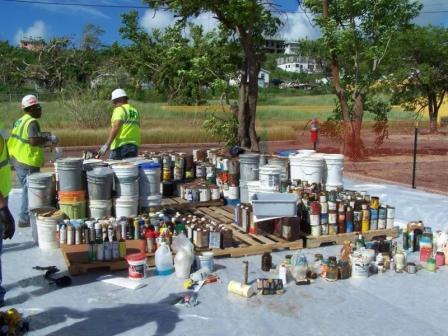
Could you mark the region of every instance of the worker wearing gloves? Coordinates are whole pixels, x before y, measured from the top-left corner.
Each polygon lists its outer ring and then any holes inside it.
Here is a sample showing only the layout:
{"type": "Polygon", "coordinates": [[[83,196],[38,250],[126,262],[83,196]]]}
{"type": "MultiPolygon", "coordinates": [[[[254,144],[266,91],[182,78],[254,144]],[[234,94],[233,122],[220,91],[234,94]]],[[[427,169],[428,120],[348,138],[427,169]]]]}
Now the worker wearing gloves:
{"type": "Polygon", "coordinates": [[[104,156],[109,149],[111,150],[110,159],[115,160],[120,160],[125,158],[136,157],[138,154],[138,148],[140,145],[140,116],[138,111],[128,103],[128,98],[126,92],[122,89],[116,89],[112,92],[112,96],[111,98],[114,108],[111,121],[112,127],[107,140],[106,144],[103,145],[98,152],[99,157],[104,156]]]}
{"type": "Polygon", "coordinates": [[[13,237],[15,230],[15,224],[14,219],[9,210],[8,205],[8,195],[11,189],[11,169],[9,163],[8,153],[6,141],[3,136],[0,129],[0,307],[5,305],[4,298],[6,291],[1,285],[2,281],[1,262],[1,255],[3,243],[3,239],[10,239],[13,237]]]}
{"type": "Polygon", "coordinates": [[[38,120],[42,114],[42,109],[37,99],[34,95],[26,95],[22,100],[22,108],[25,114],[14,123],[8,143],[8,148],[11,161],[15,169],[17,176],[22,187],[22,201],[20,210],[18,226],[23,227],[29,226],[28,199],[27,176],[35,172],[39,172],[44,163],[44,147],[56,145],[58,141],[57,137],[47,132],[41,132],[38,120]]]}

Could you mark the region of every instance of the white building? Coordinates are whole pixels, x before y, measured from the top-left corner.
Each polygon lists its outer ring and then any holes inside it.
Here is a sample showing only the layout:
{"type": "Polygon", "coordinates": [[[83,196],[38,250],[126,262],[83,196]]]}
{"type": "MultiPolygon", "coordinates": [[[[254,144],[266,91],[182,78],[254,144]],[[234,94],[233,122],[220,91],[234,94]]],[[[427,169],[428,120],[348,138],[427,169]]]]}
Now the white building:
{"type": "MultiPolygon", "coordinates": [[[[260,69],[258,76],[258,86],[262,88],[265,88],[269,86],[270,76],[270,71],[264,69],[260,69]]],[[[239,78],[234,78],[229,80],[229,85],[232,86],[239,86],[240,82],[240,76],[237,77],[239,78]]]]}
{"type": "Polygon", "coordinates": [[[312,58],[305,56],[287,56],[276,59],[277,67],[285,71],[291,72],[304,73],[312,73],[321,71],[320,65],[312,58]]]}
{"type": "Polygon", "coordinates": [[[297,55],[299,51],[299,43],[297,42],[286,42],[284,45],[284,54],[287,55],[297,55]]]}

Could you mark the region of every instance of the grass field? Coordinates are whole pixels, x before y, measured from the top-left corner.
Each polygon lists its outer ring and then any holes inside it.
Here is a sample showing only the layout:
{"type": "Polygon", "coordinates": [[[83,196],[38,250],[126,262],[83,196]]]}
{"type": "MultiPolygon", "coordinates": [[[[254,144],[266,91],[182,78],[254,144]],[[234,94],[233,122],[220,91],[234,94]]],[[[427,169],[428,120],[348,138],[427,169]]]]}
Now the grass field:
{"type": "MultiPolygon", "coordinates": [[[[201,125],[209,112],[215,112],[222,113],[222,107],[216,102],[211,101],[209,105],[199,106],[172,106],[160,103],[154,103],[132,102],[141,113],[142,127],[142,143],[171,143],[194,142],[209,142],[218,140],[208,135],[201,125]]],[[[313,116],[323,120],[330,116],[334,106],[335,95],[322,95],[318,96],[310,96],[286,97],[278,96],[268,98],[269,105],[259,105],[257,111],[258,125],[257,130],[263,140],[294,140],[298,132],[302,132],[305,125],[313,116]]],[[[63,146],[99,145],[105,142],[107,136],[108,128],[89,129],[76,129],[70,116],[59,102],[42,102],[43,110],[43,115],[41,119],[41,129],[53,132],[58,135],[63,146]]],[[[18,103],[5,103],[0,106],[1,119],[7,129],[21,114],[18,103]]],[[[390,121],[403,121],[412,122],[413,115],[402,111],[399,107],[394,107],[389,116],[390,121]]],[[[112,111],[112,105],[105,101],[104,108],[112,111]]],[[[373,120],[372,115],[366,113],[365,120],[369,121],[373,120]]]]}

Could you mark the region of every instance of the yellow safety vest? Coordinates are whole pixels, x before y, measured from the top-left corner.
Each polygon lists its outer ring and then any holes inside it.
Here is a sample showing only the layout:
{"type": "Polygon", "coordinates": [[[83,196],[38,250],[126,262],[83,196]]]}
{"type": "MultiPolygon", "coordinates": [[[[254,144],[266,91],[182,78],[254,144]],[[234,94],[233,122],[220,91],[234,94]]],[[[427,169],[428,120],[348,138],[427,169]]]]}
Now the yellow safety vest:
{"type": "Polygon", "coordinates": [[[112,125],[116,120],[121,120],[123,123],[117,135],[113,141],[111,145],[112,150],[127,144],[133,144],[139,146],[141,141],[140,136],[140,116],[138,111],[132,106],[128,104],[123,105],[115,108],[113,114],[117,114],[124,111],[124,119],[117,119],[112,116],[112,125]]]}
{"type": "Polygon", "coordinates": [[[11,183],[12,178],[11,173],[11,168],[9,164],[8,150],[6,142],[0,134],[0,193],[2,197],[7,197],[11,189],[11,183]]]}
{"type": "Polygon", "coordinates": [[[44,163],[44,151],[42,147],[30,145],[29,141],[28,128],[31,122],[36,121],[37,123],[37,119],[33,118],[29,114],[25,114],[15,122],[9,139],[8,144],[9,155],[14,158],[20,163],[28,165],[34,167],[42,167],[44,163]]]}

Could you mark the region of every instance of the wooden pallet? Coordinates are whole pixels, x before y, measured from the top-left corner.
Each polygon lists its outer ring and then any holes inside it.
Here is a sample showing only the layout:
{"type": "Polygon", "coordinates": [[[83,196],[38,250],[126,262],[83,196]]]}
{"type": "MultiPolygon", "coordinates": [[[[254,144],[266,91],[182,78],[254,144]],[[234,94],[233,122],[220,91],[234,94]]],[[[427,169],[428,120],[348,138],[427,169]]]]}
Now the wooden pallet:
{"type": "Polygon", "coordinates": [[[242,231],[238,226],[233,223],[233,208],[229,206],[225,206],[221,207],[210,207],[206,208],[202,207],[197,208],[198,212],[213,220],[217,221],[233,232],[233,247],[222,249],[213,249],[214,256],[219,257],[238,257],[261,254],[265,252],[272,252],[272,251],[285,249],[294,250],[303,248],[303,240],[288,241],[270,234],[271,235],[262,235],[246,233],[242,231]]]}
{"type": "Polygon", "coordinates": [[[163,198],[161,202],[161,206],[164,207],[171,207],[171,206],[175,207],[179,209],[184,209],[202,207],[218,206],[222,206],[224,204],[224,200],[223,199],[217,200],[213,200],[206,202],[188,202],[185,200],[179,197],[171,197],[167,198],[163,198]]]}
{"type": "MultiPolygon", "coordinates": [[[[310,235],[306,236],[306,240],[305,244],[306,248],[316,248],[327,245],[343,245],[344,241],[348,240],[353,242],[356,238],[358,234],[354,232],[350,233],[345,233],[333,235],[326,235],[315,237],[310,235]]],[[[388,236],[395,238],[397,238],[399,234],[399,227],[394,227],[389,229],[376,230],[372,230],[367,232],[362,233],[364,239],[368,240],[372,240],[375,238],[384,238],[388,236]]]]}

